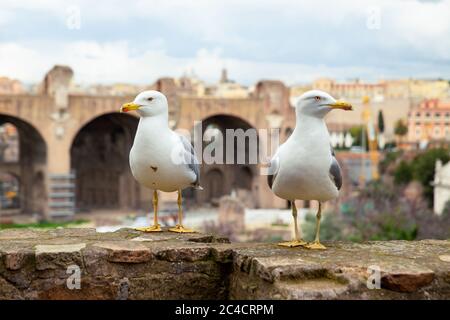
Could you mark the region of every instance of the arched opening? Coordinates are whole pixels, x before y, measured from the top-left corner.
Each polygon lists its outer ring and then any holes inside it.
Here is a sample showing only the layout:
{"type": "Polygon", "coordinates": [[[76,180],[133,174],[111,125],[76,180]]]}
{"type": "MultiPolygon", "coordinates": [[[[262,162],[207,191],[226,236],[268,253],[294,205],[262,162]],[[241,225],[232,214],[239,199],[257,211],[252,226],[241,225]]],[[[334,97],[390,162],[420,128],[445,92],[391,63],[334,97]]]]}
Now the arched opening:
{"type": "Polygon", "coordinates": [[[20,182],[17,176],[8,172],[2,172],[0,175],[0,210],[9,210],[20,209],[20,182]]]}
{"type": "Polygon", "coordinates": [[[251,168],[247,166],[244,166],[239,169],[238,175],[235,176],[235,184],[236,188],[241,189],[248,190],[252,190],[253,174],[251,168]]]}
{"type": "Polygon", "coordinates": [[[140,192],[139,185],[132,176],[129,166],[129,154],[134,138],[138,122],[138,118],[129,115],[117,113],[110,113],[98,117],[89,122],[79,131],[75,137],[70,150],[71,160],[71,166],[76,178],[76,207],[78,211],[87,212],[98,209],[131,209],[138,208],[140,203],[140,192]]]}
{"type": "Polygon", "coordinates": [[[256,129],[243,119],[234,116],[226,115],[216,115],[205,119],[201,122],[203,138],[203,160],[201,168],[201,183],[205,188],[212,189],[205,192],[195,192],[196,200],[198,204],[209,204],[216,205],[221,196],[233,194],[239,197],[245,193],[239,192],[243,190],[247,191],[243,199],[247,204],[250,197],[255,204],[248,204],[252,207],[259,201],[251,196],[253,185],[253,180],[259,156],[258,134],[256,129]]]}
{"type": "Polygon", "coordinates": [[[222,182],[224,177],[223,176],[223,172],[218,169],[212,169],[206,173],[205,180],[205,188],[207,191],[208,195],[208,199],[215,204],[217,204],[220,198],[220,197],[224,195],[223,184],[222,182]]]}
{"type": "Polygon", "coordinates": [[[19,118],[8,115],[0,114],[0,209],[1,214],[15,214],[20,213],[44,215],[47,202],[47,193],[45,181],[47,154],[47,149],[46,144],[43,138],[36,128],[29,123],[19,118]],[[41,177],[40,181],[36,181],[37,176],[41,177]]]}

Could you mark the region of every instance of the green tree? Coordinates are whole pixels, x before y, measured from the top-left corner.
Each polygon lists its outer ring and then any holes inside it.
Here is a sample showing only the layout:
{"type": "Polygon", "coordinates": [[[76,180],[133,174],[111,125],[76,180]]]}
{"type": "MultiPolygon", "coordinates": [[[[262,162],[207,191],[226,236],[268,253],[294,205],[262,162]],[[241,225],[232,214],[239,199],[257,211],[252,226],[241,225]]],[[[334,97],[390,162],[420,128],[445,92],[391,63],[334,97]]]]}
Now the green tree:
{"type": "Polygon", "coordinates": [[[400,119],[396,121],[394,131],[395,134],[400,137],[404,137],[408,132],[408,128],[407,126],[402,119],[400,119]]]}
{"type": "Polygon", "coordinates": [[[432,188],[431,183],[434,179],[436,159],[440,159],[444,165],[446,163],[450,160],[449,150],[444,148],[438,148],[429,150],[417,156],[412,162],[413,178],[418,181],[423,185],[424,189],[424,196],[428,201],[430,208],[433,203],[433,186],[432,188]]]}
{"type": "Polygon", "coordinates": [[[367,133],[364,127],[365,126],[354,126],[349,129],[349,132],[353,139],[353,146],[362,146],[362,136],[364,133],[366,141],[366,145],[367,147],[368,136],[367,138],[367,133]]]}
{"type": "Polygon", "coordinates": [[[397,185],[405,185],[409,183],[413,178],[413,172],[412,165],[402,160],[396,168],[394,172],[394,183],[397,185]]]}
{"type": "Polygon", "coordinates": [[[396,239],[413,240],[418,236],[419,226],[414,218],[413,211],[405,201],[399,195],[399,188],[386,184],[381,181],[369,182],[354,198],[350,198],[347,204],[346,208],[342,207],[342,219],[344,224],[348,224],[349,228],[343,228],[343,236],[353,241],[372,240],[392,240],[396,239]]]}
{"type": "Polygon", "coordinates": [[[395,163],[398,158],[402,155],[402,151],[389,151],[385,153],[383,158],[379,163],[379,170],[381,174],[385,174],[387,171],[388,167],[395,163]]]}
{"type": "Polygon", "coordinates": [[[383,114],[382,110],[379,110],[378,117],[378,129],[380,133],[384,133],[385,129],[384,117],[383,114]]]}

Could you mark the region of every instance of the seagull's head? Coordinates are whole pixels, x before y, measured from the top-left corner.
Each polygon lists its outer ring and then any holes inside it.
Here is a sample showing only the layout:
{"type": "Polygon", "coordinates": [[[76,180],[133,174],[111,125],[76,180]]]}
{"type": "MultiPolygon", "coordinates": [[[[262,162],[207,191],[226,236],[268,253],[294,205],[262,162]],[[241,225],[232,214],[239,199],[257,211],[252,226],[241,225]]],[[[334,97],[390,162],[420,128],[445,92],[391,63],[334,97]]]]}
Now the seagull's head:
{"type": "Polygon", "coordinates": [[[304,93],[299,97],[293,103],[297,113],[322,118],[329,112],[334,109],[352,110],[352,106],[350,103],[343,101],[339,101],[335,99],[327,93],[319,90],[311,90],[304,93]]]}
{"type": "Polygon", "coordinates": [[[168,103],[165,95],[160,92],[152,90],[144,91],[137,95],[133,102],[127,103],[121,106],[120,112],[128,112],[134,110],[138,112],[141,117],[149,117],[168,113],[168,103]]]}

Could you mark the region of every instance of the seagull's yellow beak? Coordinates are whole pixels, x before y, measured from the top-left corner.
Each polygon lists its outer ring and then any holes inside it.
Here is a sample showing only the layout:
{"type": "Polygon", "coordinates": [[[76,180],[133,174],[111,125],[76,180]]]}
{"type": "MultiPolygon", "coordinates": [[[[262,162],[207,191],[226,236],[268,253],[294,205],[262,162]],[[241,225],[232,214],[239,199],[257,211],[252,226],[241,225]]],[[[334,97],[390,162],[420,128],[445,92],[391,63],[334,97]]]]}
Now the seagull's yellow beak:
{"type": "Polygon", "coordinates": [[[133,102],[131,102],[123,104],[120,110],[120,112],[127,112],[135,110],[138,110],[140,107],[141,106],[133,102]]]}
{"type": "Polygon", "coordinates": [[[353,110],[352,105],[350,103],[343,101],[339,100],[334,103],[329,105],[332,109],[340,109],[350,111],[348,110],[353,110]]]}

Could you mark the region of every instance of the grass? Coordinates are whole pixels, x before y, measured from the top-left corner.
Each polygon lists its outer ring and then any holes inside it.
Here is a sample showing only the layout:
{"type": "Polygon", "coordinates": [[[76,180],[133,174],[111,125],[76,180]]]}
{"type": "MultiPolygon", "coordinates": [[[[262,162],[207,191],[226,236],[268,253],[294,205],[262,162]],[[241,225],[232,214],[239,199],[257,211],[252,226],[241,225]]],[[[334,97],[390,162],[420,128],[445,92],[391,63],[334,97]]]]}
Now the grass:
{"type": "Polygon", "coordinates": [[[289,227],[289,224],[285,223],[284,223],[275,222],[271,224],[271,226],[276,227],[289,227]]]}
{"type": "Polygon", "coordinates": [[[47,229],[61,227],[65,227],[78,225],[83,224],[89,222],[88,220],[81,219],[79,220],[70,221],[62,222],[54,222],[44,221],[36,223],[32,223],[18,224],[14,223],[8,224],[0,224],[0,230],[4,229],[17,228],[40,228],[47,229]]]}

